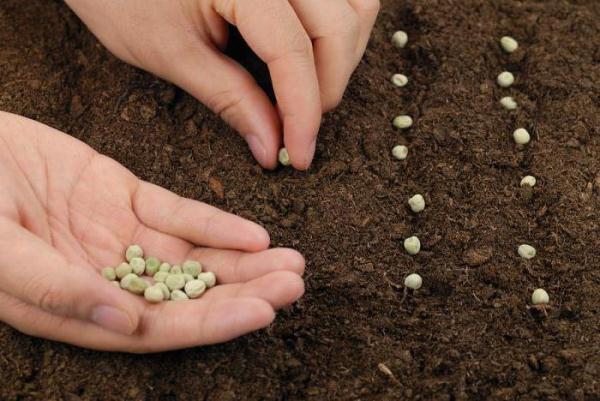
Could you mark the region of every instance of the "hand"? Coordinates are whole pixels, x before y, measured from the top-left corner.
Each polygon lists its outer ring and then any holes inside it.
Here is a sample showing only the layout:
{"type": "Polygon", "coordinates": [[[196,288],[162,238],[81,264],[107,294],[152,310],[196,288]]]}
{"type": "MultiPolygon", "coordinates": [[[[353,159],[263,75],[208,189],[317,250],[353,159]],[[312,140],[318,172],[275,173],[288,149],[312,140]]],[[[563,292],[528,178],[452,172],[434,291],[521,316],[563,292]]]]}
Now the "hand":
{"type": "Polygon", "coordinates": [[[180,86],[216,112],[244,137],[257,160],[266,168],[275,168],[281,140],[281,126],[283,126],[283,139],[295,169],[307,169],[312,161],[322,112],[332,109],[340,102],[350,76],[363,55],[379,9],[379,0],[182,0],[176,1],[154,0],[67,0],[67,2],[112,53],[123,60],[151,72],[180,86]],[[276,109],[248,72],[231,59],[222,54],[228,40],[227,22],[235,25],[254,52],[268,65],[277,101],[276,109]]]}
{"type": "Polygon", "coordinates": [[[303,279],[304,259],[297,252],[287,249],[269,249],[269,235],[260,226],[202,203],[182,198],[164,189],[138,179],[118,163],[97,153],[79,141],[43,125],[14,115],[0,113],[0,296],[0,320],[25,333],[95,349],[131,352],[149,352],[222,342],[269,325],[274,318],[274,311],[297,300],[304,291],[303,279]],[[99,270],[105,266],[114,266],[123,261],[125,247],[137,242],[150,254],[167,261],[179,262],[188,258],[197,259],[216,274],[219,285],[197,300],[149,304],[142,298],[115,287],[100,275],[99,270]]]}

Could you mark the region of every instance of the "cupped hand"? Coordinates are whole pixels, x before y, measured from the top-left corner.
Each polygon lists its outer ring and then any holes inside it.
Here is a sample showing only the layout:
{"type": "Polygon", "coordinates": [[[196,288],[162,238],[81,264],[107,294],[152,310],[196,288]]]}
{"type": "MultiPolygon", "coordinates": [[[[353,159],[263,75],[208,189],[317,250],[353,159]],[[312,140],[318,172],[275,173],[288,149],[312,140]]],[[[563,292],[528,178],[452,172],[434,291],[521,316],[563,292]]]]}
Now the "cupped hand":
{"type": "Polygon", "coordinates": [[[291,249],[269,249],[269,235],[260,226],[202,203],[180,197],[164,189],[138,179],[125,168],[73,138],[33,121],[6,113],[0,113],[0,269],[0,320],[28,334],[95,349],[131,352],[150,352],[222,342],[269,325],[277,309],[296,301],[303,293],[304,258],[291,249]],[[201,261],[208,271],[215,272],[219,284],[197,300],[149,304],[144,299],[115,287],[99,274],[101,268],[123,262],[125,248],[132,243],[140,244],[150,255],[175,263],[191,258],[201,261]]]}
{"type": "Polygon", "coordinates": [[[244,137],[256,159],[266,168],[275,168],[282,137],[294,168],[308,169],[314,154],[321,114],[339,104],[352,73],[363,54],[379,9],[379,0],[180,0],[176,1],[154,0],[67,0],[67,2],[112,53],[123,60],[151,72],[180,86],[216,112],[244,137]],[[222,53],[228,41],[228,23],[235,25],[250,47],[268,66],[277,102],[276,108],[246,70],[222,53]]]}

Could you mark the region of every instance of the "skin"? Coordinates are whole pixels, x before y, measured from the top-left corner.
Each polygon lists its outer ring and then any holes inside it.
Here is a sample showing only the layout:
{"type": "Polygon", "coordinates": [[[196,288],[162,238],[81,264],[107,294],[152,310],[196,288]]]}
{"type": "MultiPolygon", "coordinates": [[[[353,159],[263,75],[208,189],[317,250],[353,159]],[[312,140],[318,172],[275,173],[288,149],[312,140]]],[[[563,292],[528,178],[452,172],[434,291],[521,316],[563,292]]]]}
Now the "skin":
{"type": "Polygon", "coordinates": [[[363,55],[379,9],[379,0],[164,0],[67,0],[66,2],[108,49],[122,60],[151,72],[183,88],[218,114],[244,137],[256,159],[267,169],[277,166],[277,152],[283,143],[288,150],[292,164],[296,169],[306,170],[312,162],[322,113],[334,108],[340,102],[351,75],[363,55]],[[278,105],[273,105],[248,72],[222,53],[228,41],[227,23],[235,25],[251,48],[268,65],[278,105]]]}
{"type": "Polygon", "coordinates": [[[162,188],[140,180],[117,162],[99,154],[78,140],[46,126],[24,118],[0,112],[0,188],[11,188],[0,193],[0,320],[25,333],[94,349],[143,353],[222,342],[269,325],[274,318],[276,310],[297,300],[304,292],[302,276],[305,264],[302,255],[290,249],[269,249],[269,234],[260,226],[197,201],[182,198],[162,188]],[[101,268],[122,262],[125,250],[132,243],[139,244],[160,259],[176,262],[191,259],[198,260],[217,276],[218,285],[196,300],[155,304],[115,287],[100,275],[101,268]]]}

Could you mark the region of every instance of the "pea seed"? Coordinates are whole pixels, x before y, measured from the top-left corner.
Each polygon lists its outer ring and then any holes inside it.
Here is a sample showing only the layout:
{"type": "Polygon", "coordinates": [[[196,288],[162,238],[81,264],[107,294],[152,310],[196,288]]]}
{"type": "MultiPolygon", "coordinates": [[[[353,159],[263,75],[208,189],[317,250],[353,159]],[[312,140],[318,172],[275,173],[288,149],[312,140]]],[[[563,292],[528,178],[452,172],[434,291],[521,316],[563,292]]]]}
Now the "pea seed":
{"type": "Polygon", "coordinates": [[[198,280],[193,280],[185,284],[185,292],[188,296],[189,298],[193,299],[197,298],[204,293],[206,289],[206,285],[204,281],[198,280]]]}
{"type": "Polygon", "coordinates": [[[183,289],[185,285],[185,279],[183,275],[184,274],[172,274],[172,273],[167,276],[165,283],[167,286],[171,291],[183,289]]]}
{"type": "Polygon", "coordinates": [[[175,265],[171,267],[170,273],[175,274],[181,274],[183,273],[182,269],[180,265],[175,265]]]}
{"type": "Polygon", "coordinates": [[[120,282],[116,281],[111,281],[111,282],[115,287],[120,288],[120,282]]]}
{"type": "Polygon", "coordinates": [[[513,138],[515,142],[519,145],[524,145],[529,143],[530,141],[530,135],[526,129],[522,128],[517,128],[513,133],[513,138]]]}
{"type": "Polygon", "coordinates": [[[114,268],[110,267],[106,267],[102,269],[101,273],[103,277],[110,281],[114,281],[116,278],[116,273],[114,268]]]}
{"type": "Polygon", "coordinates": [[[170,272],[171,268],[171,265],[168,263],[165,262],[161,264],[159,268],[159,272],[170,272]]]}
{"type": "Polygon", "coordinates": [[[392,42],[395,47],[400,48],[404,48],[406,45],[408,41],[408,36],[406,32],[399,30],[401,31],[396,31],[392,36],[392,42]]]}
{"type": "Polygon", "coordinates": [[[413,237],[406,238],[404,242],[404,247],[407,252],[411,255],[416,255],[420,250],[421,246],[420,241],[416,236],[411,236],[413,237]]]}
{"type": "Polygon", "coordinates": [[[420,194],[416,194],[408,200],[408,203],[411,209],[414,213],[418,213],[424,210],[425,208],[425,201],[422,195],[420,194]]]}
{"type": "Polygon", "coordinates": [[[129,263],[132,268],[133,272],[134,273],[139,276],[144,275],[146,265],[145,260],[139,257],[133,257],[129,263]]]}
{"type": "Polygon", "coordinates": [[[399,160],[405,160],[407,157],[408,153],[408,149],[406,146],[402,145],[398,145],[393,147],[392,152],[393,157],[394,157],[399,160]]]}
{"type": "Polygon", "coordinates": [[[412,126],[413,122],[413,120],[410,116],[406,115],[400,115],[396,117],[395,117],[393,121],[393,125],[395,128],[402,129],[406,129],[412,126]]]}
{"type": "Polygon", "coordinates": [[[518,107],[517,103],[514,99],[513,97],[508,96],[500,99],[500,103],[505,109],[510,110],[514,110],[518,107]]]}
{"type": "Polygon", "coordinates": [[[164,296],[163,291],[159,288],[155,286],[150,286],[152,287],[147,287],[144,292],[144,296],[146,300],[152,303],[159,303],[163,301],[164,300],[164,296]]]}
{"type": "Polygon", "coordinates": [[[149,285],[145,280],[140,277],[136,275],[135,277],[130,280],[126,289],[131,292],[135,294],[139,295],[143,294],[145,290],[149,287],[149,285]]]}
{"type": "Polygon", "coordinates": [[[537,305],[547,305],[549,302],[549,296],[547,292],[543,289],[539,288],[533,292],[531,297],[532,303],[532,304],[537,305]]]}
{"type": "Polygon", "coordinates": [[[513,38],[509,36],[503,36],[500,40],[501,47],[502,47],[504,51],[508,53],[512,53],[518,49],[518,42],[513,38]]]}
{"type": "Polygon", "coordinates": [[[186,283],[195,279],[191,274],[183,273],[183,276],[186,283]]]}
{"type": "Polygon", "coordinates": [[[152,277],[159,269],[160,265],[160,261],[155,257],[150,257],[146,259],[145,268],[145,274],[152,277]]]}
{"type": "Polygon", "coordinates": [[[391,81],[395,86],[400,87],[404,87],[408,82],[408,78],[403,74],[394,74],[392,77],[391,81]]]}
{"type": "Polygon", "coordinates": [[[535,186],[537,181],[536,178],[530,175],[523,177],[520,183],[520,186],[523,187],[527,186],[532,187],[534,187],[535,186]]]}
{"type": "Polygon", "coordinates": [[[170,299],[173,301],[188,300],[189,298],[183,291],[179,290],[174,290],[176,291],[172,291],[170,295],[170,299]]]}
{"type": "Polygon", "coordinates": [[[123,289],[128,289],[129,286],[131,282],[134,278],[138,278],[138,276],[133,273],[129,273],[121,279],[120,283],[120,287],[123,289]]]}
{"type": "Polygon", "coordinates": [[[164,300],[168,300],[170,297],[170,291],[166,285],[162,282],[158,282],[154,284],[154,287],[156,287],[160,289],[162,291],[164,300]]]}
{"type": "Polygon", "coordinates": [[[278,157],[279,162],[284,166],[289,166],[291,163],[287,149],[284,147],[279,150],[278,157]]]}
{"type": "Polygon", "coordinates": [[[168,272],[162,271],[158,271],[153,277],[154,281],[157,282],[165,282],[170,273],[168,272]]]}
{"type": "Polygon", "coordinates": [[[511,73],[507,71],[500,73],[497,78],[497,82],[500,87],[506,88],[510,87],[514,82],[514,75],[511,73]]]}
{"type": "Polygon", "coordinates": [[[183,263],[182,268],[183,266],[183,273],[189,274],[195,278],[197,277],[200,272],[202,272],[202,265],[198,262],[194,260],[188,260],[183,263]]]}
{"type": "Polygon", "coordinates": [[[536,255],[536,250],[535,248],[531,246],[526,244],[523,244],[518,247],[518,253],[522,258],[527,259],[531,259],[535,257],[536,255]]]}
{"type": "Polygon", "coordinates": [[[142,248],[138,245],[132,245],[127,248],[126,253],[126,259],[129,263],[133,258],[137,257],[142,258],[144,255],[142,248]]]}
{"type": "Polygon", "coordinates": [[[115,270],[115,271],[117,278],[121,279],[132,272],[132,268],[128,263],[124,262],[119,265],[115,270]]]}
{"type": "Polygon", "coordinates": [[[422,280],[421,276],[415,273],[409,275],[405,278],[404,283],[405,287],[406,287],[413,290],[418,290],[422,285],[422,280]]]}
{"type": "Polygon", "coordinates": [[[216,277],[214,273],[212,272],[203,272],[205,273],[200,273],[198,276],[198,280],[200,280],[204,282],[205,283],[207,288],[211,288],[215,286],[216,284],[216,277]]]}

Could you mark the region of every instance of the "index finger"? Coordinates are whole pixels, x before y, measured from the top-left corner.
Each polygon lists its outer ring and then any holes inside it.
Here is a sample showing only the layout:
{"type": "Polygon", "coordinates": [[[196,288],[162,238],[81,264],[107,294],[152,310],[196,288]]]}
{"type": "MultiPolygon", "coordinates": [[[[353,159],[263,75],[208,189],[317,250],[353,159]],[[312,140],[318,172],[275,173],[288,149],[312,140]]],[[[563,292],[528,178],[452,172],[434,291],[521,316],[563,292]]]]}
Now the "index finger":
{"type": "Polygon", "coordinates": [[[306,169],[310,166],[314,153],[321,116],[321,106],[319,86],[311,42],[309,37],[288,1],[274,0],[239,1],[234,0],[214,0],[215,11],[232,24],[237,26],[239,31],[252,49],[268,66],[284,129],[284,142],[290,156],[292,165],[298,169],[306,169]]]}

